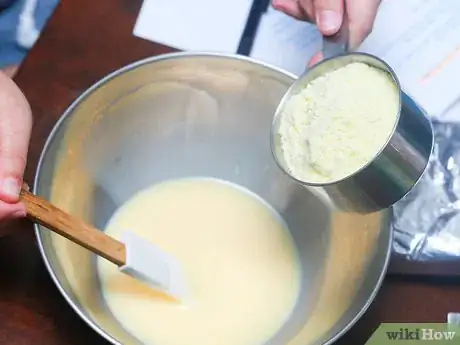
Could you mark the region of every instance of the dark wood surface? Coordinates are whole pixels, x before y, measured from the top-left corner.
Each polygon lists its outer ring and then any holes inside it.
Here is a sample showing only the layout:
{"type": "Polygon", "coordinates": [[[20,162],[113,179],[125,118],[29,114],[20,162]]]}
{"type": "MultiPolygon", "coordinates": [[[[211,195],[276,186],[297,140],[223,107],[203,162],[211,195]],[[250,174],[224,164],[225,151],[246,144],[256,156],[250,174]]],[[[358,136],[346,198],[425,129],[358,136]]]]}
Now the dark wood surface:
{"type": "MultiPolygon", "coordinates": [[[[28,182],[32,182],[37,161],[45,139],[53,126],[66,107],[84,90],[103,76],[130,62],[153,55],[168,52],[169,48],[133,37],[132,28],[140,7],[140,0],[64,0],[48,24],[41,38],[26,60],[15,79],[30,101],[34,115],[34,126],[26,178],[28,182]]],[[[0,240],[0,344],[21,345],[53,345],[108,344],[93,331],[72,311],[53,284],[45,268],[36,245],[31,224],[24,220],[11,225],[15,228],[13,234],[0,240]]],[[[382,322],[444,322],[448,312],[460,311],[460,281],[456,278],[437,278],[397,276],[389,276],[386,280],[374,303],[361,320],[339,341],[339,345],[359,345],[364,343],[374,329],[382,322]]]]}

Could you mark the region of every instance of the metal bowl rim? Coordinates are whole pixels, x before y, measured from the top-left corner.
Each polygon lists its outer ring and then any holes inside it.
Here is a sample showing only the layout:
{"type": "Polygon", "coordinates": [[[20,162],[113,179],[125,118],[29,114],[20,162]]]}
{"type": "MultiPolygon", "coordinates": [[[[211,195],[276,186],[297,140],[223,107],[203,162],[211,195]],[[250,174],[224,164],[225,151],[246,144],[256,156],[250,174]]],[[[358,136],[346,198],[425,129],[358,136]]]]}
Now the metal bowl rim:
{"type": "MultiPolygon", "coordinates": [[[[134,62],[120,68],[108,74],[93,84],[88,88],[69,105],[61,116],[56,122],[46,140],[42,151],[39,158],[35,175],[33,189],[33,193],[37,193],[44,160],[55,137],[57,132],[67,118],[74,110],[80,104],[96,90],[114,78],[138,67],[160,61],[180,58],[193,57],[212,57],[244,61],[273,70],[286,76],[291,78],[295,81],[298,78],[293,74],[283,69],[253,58],[239,55],[223,53],[209,52],[173,52],[149,57],[134,62]]],[[[86,315],[71,298],[68,292],[66,292],[53,269],[45,249],[41,234],[40,225],[34,223],[34,230],[39,249],[41,255],[47,270],[58,290],[77,315],[91,328],[98,334],[114,345],[122,345],[120,342],[111,336],[86,315]]],[[[391,245],[393,238],[393,232],[390,227],[390,221],[389,210],[385,215],[387,221],[381,223],[388,223],[387,231],[390,231],[389,238],[389,242],[386,247],[387,252],[379,278],[372,292],[361,309],[341,330],[327,340],[323,345],[331,345],[346,333],[361,317],[367,310],[373,301],[381,286],[388,267],[391,251],[391,245]]]]}

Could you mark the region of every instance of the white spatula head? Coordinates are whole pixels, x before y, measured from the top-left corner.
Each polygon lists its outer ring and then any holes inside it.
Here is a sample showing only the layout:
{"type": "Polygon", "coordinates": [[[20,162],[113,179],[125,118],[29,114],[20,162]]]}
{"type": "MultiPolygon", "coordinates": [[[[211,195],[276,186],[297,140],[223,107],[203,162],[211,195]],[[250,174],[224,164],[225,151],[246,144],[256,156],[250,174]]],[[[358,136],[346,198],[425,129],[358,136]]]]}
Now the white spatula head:
{"type": "Polygon", "coordinates": [[[121,241],[126,245],[126,264],[120,267],[120,271],[146,283],[158,290],[160,290],[179,301],[185,301],[187,294],[187,288],[185,278],[180,263],[171,255],[160,249],[152,243],[142,238],[130,231],[124,231],[121,241]]]}

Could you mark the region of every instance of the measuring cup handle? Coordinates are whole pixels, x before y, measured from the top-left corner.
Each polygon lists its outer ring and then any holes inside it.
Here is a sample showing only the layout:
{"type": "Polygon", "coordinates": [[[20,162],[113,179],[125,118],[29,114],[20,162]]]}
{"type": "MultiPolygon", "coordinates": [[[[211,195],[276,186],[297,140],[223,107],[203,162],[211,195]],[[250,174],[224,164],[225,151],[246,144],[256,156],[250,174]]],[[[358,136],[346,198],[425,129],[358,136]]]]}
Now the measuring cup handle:
{"type": "Polygon", "coordinates": [[[333,35],[327,36],[323,36],[322,43],[322,49],[323,59],[328,59],[348,52],[349,48],[349,25],[348,16],[345,8],[341,27],[337,33],[333,35]]]}

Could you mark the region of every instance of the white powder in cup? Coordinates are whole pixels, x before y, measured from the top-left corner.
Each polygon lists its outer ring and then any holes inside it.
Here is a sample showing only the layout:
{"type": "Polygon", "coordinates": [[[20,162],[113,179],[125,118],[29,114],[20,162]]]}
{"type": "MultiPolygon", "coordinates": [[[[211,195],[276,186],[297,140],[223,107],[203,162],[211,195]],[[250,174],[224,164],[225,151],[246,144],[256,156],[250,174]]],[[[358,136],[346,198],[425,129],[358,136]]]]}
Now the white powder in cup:
{"type": "Polygon", "coordinates": [[[290,98],[286,104],[285,111],[281,115],[278,133],[287,168],[292,176],[302,181],[314,183],[325,183],[337,181],[354,173],[374,159],[390,137],[396,122],[399,110],[399,92],[396,84],[388,73],[364,63],[352,63],[322,76],[312,81],[299,93],[290,98]]]}

